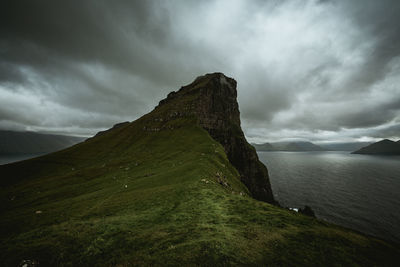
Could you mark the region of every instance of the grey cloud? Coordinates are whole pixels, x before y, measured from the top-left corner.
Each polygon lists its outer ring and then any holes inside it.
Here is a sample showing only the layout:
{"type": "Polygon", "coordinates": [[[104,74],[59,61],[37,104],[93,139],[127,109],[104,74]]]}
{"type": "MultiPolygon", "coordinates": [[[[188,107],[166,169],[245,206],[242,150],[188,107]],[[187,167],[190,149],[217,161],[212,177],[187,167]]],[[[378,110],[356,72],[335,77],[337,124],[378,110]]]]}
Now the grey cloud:
{"type": "Polygon", "coordinates": [[[2,58],[7,61],[43,67],[46,63],[53,67],[53,58],[57,57],[84,62],[102,62],[120,67],[141,71],[143,75],[150,75],[150,69],[155,66],[151,64],[152,54],[146,47],[157,45],[162,46],[165,33],[165,29],[157,29],[157,27],[168,27],[164,20],[157,17],[151,16],[151,4],[147,1],[122,1],[117,4],[106,6],[107,1],[43,1],[39,2],[27,1],[8,1],[1,17],[1,26],[0,30],[7,43],[2,52],[2,58]],[[131,40],[131,31],[137,40],[131,40]],[[158,19],[161,21],[155,21],[151,19],[158,19]]]}
{"type": "Polygon", "coordinates": [[[359,30],[365,35],[363,39],[355,40],[355,45],[361,45],[370,39],[376,42],[370,53],[366,58],[365,63],[358,73],[354,76],[352,80],[347,86],[356,87],[363,90],[370,85],[384,78],[388,70],[387,65],[396,57],[400,55],[400,29],[399,25],[400,21],[398,15],[400,11],[400,2],[394,0],[372,1],[374,0],[358,1],[341,1],[340,4],[342,5],[340,9],[347,17],[352,19],[357,25],[359,30]]]}
{"type": "Polygon", "coordinates": [[[400,140],[399,136],[400,128],[400,123],[396,123],[398,124],[391,125],[374,131],[371,132],[373,133],[368,133],[370,136],[381,139],[389,138],[393,140],[394,141],[400,140]]]}
{"type": "Polygon", "coordinates": [[[25,77],[18,68],[19,67],[12,64],[9,64],[5,62],[0,62],[0,81],[16,81],[21,82],[25,81],[25,77]]]}
{"type": "MultiPolygon", "coordinates": [[[[130,1],[31,1],[3,1],[0,13],[0,127],[5,128],[25,126],[37,130],[90,134],[120,121],[132,120],[151,110],[166,94],[206,72],[222,71],[238,80],[238,96],[244,129],[247,136],[261,141],[281,137],[317,140],[364,135],[377,136],[374,129],[388,125],[400,117],[399,100],[400,89],[394,85],[400,83],[400,23],[398,17],[400,6],[398,1],[293,0],[281,1],[130,1]],[[27,115],[25,108],[33,110],[27,115]],[[15,105],[26,105],[18,109],[15,105]],[[12,97],[14,102],[5,99],[12,97]]],[[[392,126],[391,135],[398,128],[392,126]]]]}

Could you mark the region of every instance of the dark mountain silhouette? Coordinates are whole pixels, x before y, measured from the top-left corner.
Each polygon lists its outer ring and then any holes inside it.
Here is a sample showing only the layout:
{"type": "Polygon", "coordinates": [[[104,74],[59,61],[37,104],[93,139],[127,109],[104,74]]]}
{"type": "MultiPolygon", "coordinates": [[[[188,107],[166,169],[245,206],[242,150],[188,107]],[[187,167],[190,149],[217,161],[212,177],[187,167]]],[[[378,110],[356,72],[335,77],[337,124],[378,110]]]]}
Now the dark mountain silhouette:
{"type": "Polygon", "coordinates": [[[269,143],[257,144],[252,143],[253,147],[258,151],[274,151],[274,147],[269,143]]]}
{"type": "Polygon", "coordinates": [[[296,141],[292,142],[281,142],[258,144],[251,144],[259,151],[289,151],[293,152],[300,151],[355,151],[360,149],[373,143],[371,142],[350,142],[336,143],[318,144],[318,145],[311,142],[303,142],[296,141]]]}
{"type": "Polygon", "coordinates": [[[293,152],[310,151],[321,151],[325,150],[321,147],[310,142],[300,141],[293,141],[289,142],[279,142],[260,144],[253,144],[254,147],[259,151],[289,151],[293,152]]]}
{"type": "Polygon", "coordinates": [[[344,142],[342,143],[338,143],[320,144],[319,146],[328,151],[355,151],[361,149],[361,148],[369,145],[373,143],[371,142],[344,142]]]}
{"type": "Polygon", "coordinates": [[[367,146],[360,149],[352,153],[355,154],[371,154],[390,155],[400,155],[400,146],[399,142],[396,142],[386,139],[380,141],[367,146]]]}
{"type": "Polygon", "coordinates": [[[60,150],[66,148],[84,140],[85,139],[81,137],[58,135],[29,132],[3,131],[0,131],[0,155],[30,154],[41,154],[48,153],[60,150]]]}

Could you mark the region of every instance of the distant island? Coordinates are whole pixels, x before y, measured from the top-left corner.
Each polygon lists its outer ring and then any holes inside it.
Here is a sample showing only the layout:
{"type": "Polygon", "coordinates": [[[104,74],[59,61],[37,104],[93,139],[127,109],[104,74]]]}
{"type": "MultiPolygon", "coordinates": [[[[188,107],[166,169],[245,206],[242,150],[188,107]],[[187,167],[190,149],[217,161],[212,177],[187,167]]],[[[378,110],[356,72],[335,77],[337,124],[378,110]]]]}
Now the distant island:
{"type": "Polygon", "coordinates": [[[252,144],[258,152],[259,151],[324,151],[325,149],[317,145],[310,142],[300,141],[297,141],[293,142],[276,142],[272,143],[256,144],[252,144]]]}
{"type": "Polygon", "coordinates": [[[24,132],[10,131],[0,130],[0,155],[10,155],[33,154],[44,154],[54,152],[71,146],[84,140],[85,138],[81,137],[60,135],[39,133],[26,131],[24,132]]]}
{"type": "Polygon", "coordinates": [[[257,151],[288,151],[292,152],[313,151],[347,151],[351,152],[371,144],[371,142],[339,142],[319,144],[315,144],[311,142],[307,141],[289,141],[287,142],[270,142],[259,144],[252,144],[257,151]]]}
{"type": "Polygon", "coordinates": [[[361,148],[369,145],[373,143],[371,142],[336,142],[332,143],[321,144],[319,145],[325,149],[323,150],[330,151],[348,151],[350,152],[355,151],[361,149],[361,148]]]}
{"type": "Polygon", "coordinates": [[[400,155],[400,140],[396,142],[391,140],[385,139],[378,142],[369,145],[353,152],[351,153],[354,154],[367,154],[386,155],[400,155]]]}

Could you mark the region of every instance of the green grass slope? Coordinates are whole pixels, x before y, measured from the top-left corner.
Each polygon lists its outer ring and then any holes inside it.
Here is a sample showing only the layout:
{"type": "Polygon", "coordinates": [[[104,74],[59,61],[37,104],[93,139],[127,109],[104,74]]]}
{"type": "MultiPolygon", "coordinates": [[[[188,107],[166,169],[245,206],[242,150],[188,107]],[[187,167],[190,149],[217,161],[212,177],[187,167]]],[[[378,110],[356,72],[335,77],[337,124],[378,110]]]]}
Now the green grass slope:
{"type": "Polygon", "coordinates": [[[394,265],[399,262],[400,246],[382,241],[250,198],[247,188],[240,182],[238,173],[229,162],[222,146],[210,137],[208,133],[198,126],[195,118],[178,118],[163,124],[163,130],[158,130],[157,114],[151,113],[134,122],[127,124],[65,150],[41,157],[18,163],[0,166],[1,188],[0,241],[0,261],[2,266],[17,266],[24,260],[36,260],[42,266],[137,266],[160,265],[164,266],[191,265],[216,266],[228,265],[331,266],[353,265],[357,266],[394,265]],[[148,130],[150,120],[153,128],[148,130]]]}

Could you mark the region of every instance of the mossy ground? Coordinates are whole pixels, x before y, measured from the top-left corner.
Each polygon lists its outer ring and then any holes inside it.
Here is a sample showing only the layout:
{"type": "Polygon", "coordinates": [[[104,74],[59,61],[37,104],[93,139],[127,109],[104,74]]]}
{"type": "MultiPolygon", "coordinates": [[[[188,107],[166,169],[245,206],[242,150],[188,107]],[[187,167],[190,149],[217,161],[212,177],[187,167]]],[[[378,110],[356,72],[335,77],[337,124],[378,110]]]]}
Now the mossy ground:
{"type": "Polygon", "coordinates": [[[146,117],[131,124],[117,129],[63,151],[35,159],[0,167],[1,180],[0,261],[3,266],[16,266],[24,259],[38,260],[41,266],[60,266],[203,265],[264,265],[293,266],[394,265],[398,264],[400,250],[398,245],[388,243],[253,199],[239,179],[238,173],[229,163],[221,145],[215,141],[191,119],[179,119],[169,122],[173,128],[155,132],[144,131],[146,117]]]}

